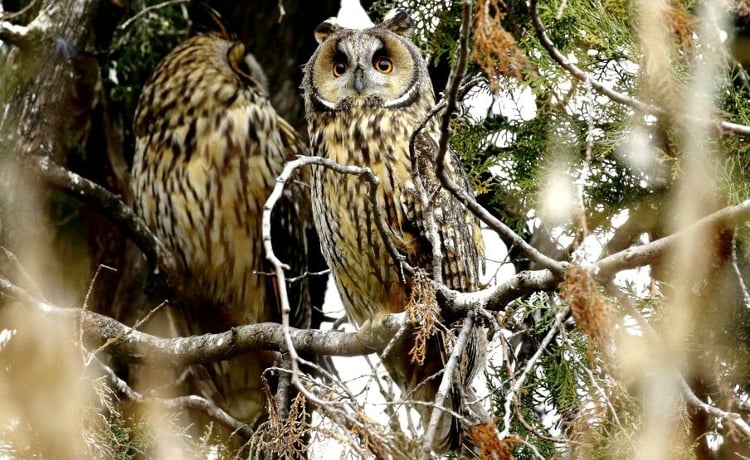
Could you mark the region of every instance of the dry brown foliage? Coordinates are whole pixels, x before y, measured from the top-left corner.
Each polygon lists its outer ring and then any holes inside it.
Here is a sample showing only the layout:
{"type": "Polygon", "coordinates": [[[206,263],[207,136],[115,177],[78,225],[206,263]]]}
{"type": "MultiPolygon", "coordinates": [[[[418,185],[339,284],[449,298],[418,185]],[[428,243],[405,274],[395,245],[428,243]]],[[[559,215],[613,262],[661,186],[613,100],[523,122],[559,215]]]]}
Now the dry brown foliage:
{"type": "Polygon", "coordinates": [[[412,281],[412,287],[409,301],[405,309],[408,315],[409,322],[415,326],[414,335],[414,345],[410,351],[411,361],[419,366],[423,365],[427,349],[427,341],[436,333],[438,324],[440,319],[440,313],[435,295],[434,288],[430,285],[428,276],[426,272],[422,270],[418,270],[414,275],[412,281]]]}
{"type": "Polygon", "coordinates": [[[730,10],[739,16],[750,16],[750,1],[746,0],[726,0],[725,3],[730,10]]]}
{"type": "Polygon", "coordinates": [[[512,437],[508,437],[502,440],[498,438],[495,427],[489,423],[483,423],[472,426],[468,428],[468,434],[480,449],[480,460],[513,460],[512,450],[512,446],[520,441],[512,437]]]}
{"type": "Polygon", "coordinates": [[[504,29],[501,23],[506,15],[504,11],[507,7],[502,0],[478,0],[474,28],[474,40],[470,57],[480,66],[488,77],[492,92],[499,92],[499,81],[501,77],[509,77],[519,80],[523,79],[521,71],[529,67],[528,59],[524,51],[518,47],[512,35],[504,29]]]}
{"type": "Polygon", "coordinates": [[[249,442],[251,449],[258,453],[262,453],[264,458],[268,457],[288,459],[304,459],[308,457],[306,453],[310,428],[307,422],[308,417],[305,398],[302,393],[298,393],[290,404],[288,416],[282,420],[276,402],[267,383],[264,378],[263,382],[269,409],[269,416],[267,421],[261,423],[249,442]]]}
{"type": "Polygon", "coordinates": [[[578,265],[572,264],[566,273],[566,277],[561,286],[560,294],[563,300],[569,303],[572,314],[577,326],[590,338],[591,344],[601,350],[605,350],[610,339],[610,330],[611,320],[610,316],[611,306],[610,302],[599,293],[595,282],[588,270],[578,265]]]}
{"type": "Polygon", "coordinates": [[[694,24],[693,18],[679,3],[673,2],[666,8],[665,13],[666,19],[670,27],[676,38],[681,49],[686,50],[692,49],[695,45],[694,24]]]}

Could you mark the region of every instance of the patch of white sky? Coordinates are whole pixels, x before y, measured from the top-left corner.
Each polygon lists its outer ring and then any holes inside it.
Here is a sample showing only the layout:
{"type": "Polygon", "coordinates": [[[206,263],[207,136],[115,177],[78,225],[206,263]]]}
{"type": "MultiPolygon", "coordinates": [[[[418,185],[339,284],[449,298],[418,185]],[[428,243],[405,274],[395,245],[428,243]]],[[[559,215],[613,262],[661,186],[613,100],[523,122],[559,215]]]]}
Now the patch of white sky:
{"type": "Polygon", "coordinates": [[[0,350],[1,352],[3,348],[16,333],[16,330],[6,329],[0,329],[0,350]]]}

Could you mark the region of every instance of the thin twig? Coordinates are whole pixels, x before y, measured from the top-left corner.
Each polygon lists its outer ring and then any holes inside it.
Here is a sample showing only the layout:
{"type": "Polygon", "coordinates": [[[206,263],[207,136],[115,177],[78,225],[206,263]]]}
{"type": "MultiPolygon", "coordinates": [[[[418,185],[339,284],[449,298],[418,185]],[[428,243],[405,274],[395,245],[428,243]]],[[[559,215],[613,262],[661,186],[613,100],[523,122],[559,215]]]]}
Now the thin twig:
{"type": "Polygon", "coordinates": [[[440,419],[444,414],[444,402],[454,382],[453,377],[457,371],[459,363],[464,354],[471,333],[474,327],[474,312],[472,311],[466,317],[449,359],[444,369],[443,376],[434,400],[434,409],[432,410],[429,422],[422,445],[423,449],[427,452],[431,451],[432,446],[440,419]]]}
{"type": "Polygon", "coordinates": [[[571,358],[586,374],[594,388],[599,394],[611,413],[614,421],[619,428],[626,432],[622,424],[619,419],[617,412],[611,402],[605,391],[599,384],[590,368],[582,362],[577,353],[574,346],[564,329],[561,329],[560,334],[564,344],[570,349],[569,355],[571,358]]]}
{"type": "Polygon", "coordinates": [[[280,24],[286,15],[286,11],[283,2],[283,0],[278,0],[279,17],[278,22],[280,24]]]}
{"type": "Polygon", "coordinates": [[[47,301],[41,289],[33,278],[21,263],[13,252],[3,246],[0,246],[0,251],[4,256],[6,258],[12,262],[22,279],[24,284],[28,285],[28,287],[32,289],[32,293],[36,298],[46,302],[47,301]]]}
{"type": "Polygon", "coordinates": [[[108,366],[96,359],[100,371],[104,374],[113,388],[122,396],[133,403],[140,404],[155,404],[167,409],[172,410],[190,409],[199,410],[223,425],[235,431],[242,433],[246,436],[252,435],[248,425],[236,419],[207,399],[199,396],[194,395],[182,396],[168,399],[158,398],[149,398],[134,390],[123,380],[108,366]]]}
{"type": "Polygon", "coordinates": [[[547,334],[542,341],[534,354],[528,361],[522,372],[511,387],[507,394],[504,406],[503,423],[503,430],[500,434],[501,439],[508,437],[510,433],[511,411],[511,406],[525,382],[526,379],[531,372],[537,362],[557,335],[558,331],[562,324],[564,319],[568,314],[570,310],[566,307],[555,315],[554,321],[547,334]]]}
{"type": "MultiPolygon", "coordinates": [[[[118,271],[114,268],[103,264],[99,264],[90,282],[81,307],[84,312],[88,310],[90,297],[92,296],[93,289],[101,271],[104,268],[114,271],[118,271]]],[[[94,358],[94,354],[89,354],[87,349],[83,346],[83,329],[82,325],[79,325],[79,337],[78,344],[81,349],[84,367],[88,366],[94,358]]]]}
{"type": "MultiPolygon", "coordinates": [[[[529,6],[532,22],[538,39],[545,50],[559,65],[575,78],[582,81],[590,81],[592,88],[614,101],[632,108],[638,111],[656,116],[674,116],[673,112],[669,113],[663,108],[642,101],[638,99],[611,89],[590,77],[590,75],[568,60],[557,48],[546,33],[546,28],[542,22],[538,7],[538,0],[530,0],[529,6]]],[[[711,120],[705,119],[704,123],[713,124],[725,131],[743,135],[750,135],[750,126],[738,124],[721,120],[711,120]]]]}
{"type": "Polygon", "coordinates": [[[6,21],[13,22],[11,21],[20,22],[18,21],[14,21],[29,12],[36,7],[39,0],[30,0],[28,4],[23,7],[19,10],[15,11],[5,11],[0,14],[0,21],[6,21]]]}
{"type": "Polygon", "coordinates": [[[183,4],[187,4],[192,0],[168,0],[161,3],[153,5],[147,6],[131,17],[118,26],[116,30],[122,31],[126,29],[133,23],[145,15],[152,11],[172,6],[183,4]]]}
{"type": "Polygon", "coordinates": [[[541,453],[534,444],[530,443],[522,438],[516,437],[515,440],[519,442],[529,449],[536,458],[540,460],[545,460],[548,458],[544,456],[541,453]]]}
{"type": "Polygon", "coordinates": [[[541,432],[527,421],[523,415],[521,408],[521,404],[517,399],[515,403],[516,410],[516,414],[515,416],[519,423],[528,431],[539,439],[548,441],[563,446],[577,443],[576,441],[571,439],[558,438],[541,432]]]}
{"type": "MultiPolygon", "coordinates": [[[[97,356],[113,343],[115,343],[119,340],[121,340],[129,333],[133,330],[137,330],[153,316],[153,315],[169,302],[163,301],[151,310],[142,318],[138,319],[132,327],[132,329],[127,329],[122,331],[122,335],[120,336],[107,339],[104,343],[90,353],[91,357],[97,356]]],[[[79,338],[79,343],[82,343],[81,338],[79,338]]],[[[83,330],[82,326],[79,326],[80,330],[83,330]]]]}

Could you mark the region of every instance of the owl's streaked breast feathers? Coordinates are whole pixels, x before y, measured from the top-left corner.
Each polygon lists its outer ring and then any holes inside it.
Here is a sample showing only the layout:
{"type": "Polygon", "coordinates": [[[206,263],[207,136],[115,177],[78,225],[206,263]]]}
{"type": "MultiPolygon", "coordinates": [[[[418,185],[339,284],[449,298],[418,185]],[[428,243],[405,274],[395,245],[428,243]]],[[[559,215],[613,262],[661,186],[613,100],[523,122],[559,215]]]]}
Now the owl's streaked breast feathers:
{"type": "MultiPolygon", "coordinates": [[[[427,122],[423,130],[416,138],[414,156],[410,152],[410,138],[436,104],[425,63],[418,49],[407,37],[415,24],[403,11],[388,15],[381,25],[361,30],[345,29],[334,23],[324,23],[315,30],[320,45],[306,66],[303,83],[311,153],[345,165],[368,166],[381,180],[376,192],[376,204],[388,228],[387,236],[405,256],[408,264],[432,274],[434,242],[440,255],[440,277],[448,287],[462,291],[477,291],[484,250],[477,219],[448,191],[441,186],[436,175],[437,140],[440,134],[436,118],[427,122]]],[[[391,257],[376,224],[366,182],[357,176],[344,176],[318,165],[313,172],[313,211],[323,250],[349,317],[360,326],[377,320],[385,314],[403,311],[410,296],[412,279],[404,279],[401,267],[391,257]]],[[[434,334],[431,339],[425,364],[417,367],[409,361],[409,340],[398,353],[382,357],[390,375],[406,393],[405,398],[431,402],[435,396],[448,350],[440,334],[434,334]]],[[[463,441],[459,419],[443,413],[433,448],[438,451],[457,448],[463,441]]],[[[455,153],[446,154],[446,169],[456,182],[471,193],[469,181],[455,153]]],[[[467,352],[476,353],[467,362],[481,362],[485,337],[479,327],[473,331],[467,352]]],[[[461,389],[458,383],[452,389],[448,405],[463,415],[461,389]]],[[[432,411],[429,405],[417,404],[425,426],[432,411]]],[[[467,371],[466,382],[475,374],[476,367],[467,371]]]]}
{"type": "MultiPolygon", "coordinates": [[[[257,64],[246,52],[245,47],[223,29],[216,32],[205,32],[187,39],[164,58],[142,90],[135,117],[136,148],[131,181],[136,211],[179,260],[187,282],[196,286],[206,299],[183,299],[172,315],[180,334],[187,335],[224,331],[239,325],[281,320],[276,283],[263,251],[261,229],[262,208],[286,162],[306,152],[306,147],[294,130],[272,107],[264,85],[265,77],[257,64]]],[[[292,267],[288,278],[299,277],[288,289],[293,326],[309,327],[313,304],[322,305],[322,295],[311,298],[310,283],[326,281],[298,275],[322,269],[322,262],[310,268],[317,248],[309,240],[314,238],[307,176],[299,175],[289,183],[273,214],[272,231],[276,256],[292,267]]],[[[276,359],[273,353],[258,353],[225,361],[207,369],[210,376],[197,384],[207,396],[220,398],[220,405],[241,421],[252,422],[264,413],[265,397],[261,387],[260,375],[276,359]]]]}

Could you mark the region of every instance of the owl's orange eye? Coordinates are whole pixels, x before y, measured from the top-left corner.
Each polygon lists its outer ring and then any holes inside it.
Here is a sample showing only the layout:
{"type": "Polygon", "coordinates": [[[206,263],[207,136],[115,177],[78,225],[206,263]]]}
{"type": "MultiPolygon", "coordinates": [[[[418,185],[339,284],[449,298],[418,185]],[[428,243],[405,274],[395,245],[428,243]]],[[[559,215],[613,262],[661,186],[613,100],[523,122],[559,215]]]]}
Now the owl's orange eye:
{"type": "Polygon", "coordinates": [[[386,74],[390,73],[393,69],[393,65],[391,60],[386,57],[381,56],[376,58],[373,63],[374,68],[382,73],[386,74]]]}
{"type": "Polygon", "coordinates": [[[336,62],[333,67],[333,73],[335,77],[339,77],[343,75],[346,71],[348,67],[346,63],[342,62],[336,62]]]}

